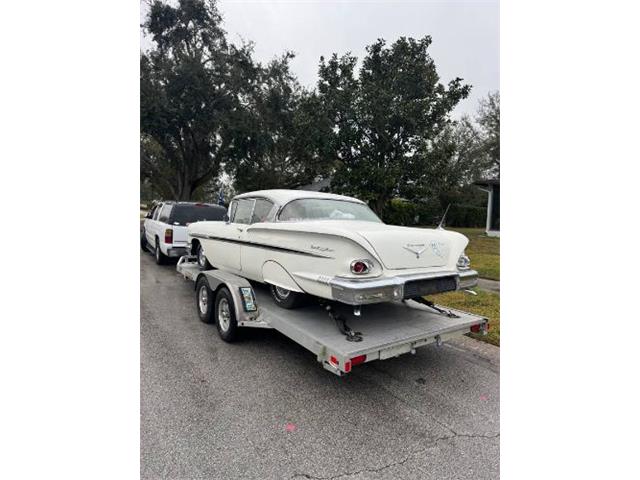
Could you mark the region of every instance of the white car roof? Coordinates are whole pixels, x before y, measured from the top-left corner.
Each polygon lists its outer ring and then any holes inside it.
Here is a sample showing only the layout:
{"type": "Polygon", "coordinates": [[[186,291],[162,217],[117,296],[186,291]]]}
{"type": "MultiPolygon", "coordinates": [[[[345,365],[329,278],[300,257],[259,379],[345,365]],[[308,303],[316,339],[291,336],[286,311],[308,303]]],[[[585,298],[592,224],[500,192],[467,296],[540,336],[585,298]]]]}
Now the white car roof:
{"type": "Polygon", "coordinates": [[[243,193],[233,198],[236,199],[251,197],[261,197],[266,198],[278,205],[283,205],[295,199],[310,198],[330,199],[350,201],[365,204],[362,201],[352,197],[322,192],[298,190],[274,189],[270,190],[265,190],[243,193]]]}

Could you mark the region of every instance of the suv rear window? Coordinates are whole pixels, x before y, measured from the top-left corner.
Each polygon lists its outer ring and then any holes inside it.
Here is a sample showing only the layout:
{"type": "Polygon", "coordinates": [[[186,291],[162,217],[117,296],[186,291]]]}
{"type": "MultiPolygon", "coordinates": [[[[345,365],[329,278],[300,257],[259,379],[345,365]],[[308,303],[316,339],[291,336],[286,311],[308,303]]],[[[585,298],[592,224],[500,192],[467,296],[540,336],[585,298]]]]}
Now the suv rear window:
{"type": "Polygon", "coordinates": [[[226,209],[220,206],[206,205],[184,205],[176,204],[173,209],[168,223],[185,226],[185,225],[199,221],[219,221],[223,220],[226,213],[226,209]]]}

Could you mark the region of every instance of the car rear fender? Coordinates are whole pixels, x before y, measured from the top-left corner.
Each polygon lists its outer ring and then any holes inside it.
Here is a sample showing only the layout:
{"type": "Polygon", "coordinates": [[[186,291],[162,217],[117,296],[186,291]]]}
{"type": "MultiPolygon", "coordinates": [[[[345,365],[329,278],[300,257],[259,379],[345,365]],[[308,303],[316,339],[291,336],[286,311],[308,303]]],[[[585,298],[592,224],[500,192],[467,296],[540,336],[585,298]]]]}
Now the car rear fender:
{"type": "Polygon", "coordinates": [[[303,291],[287,271],[278,263],[274,261],[268,261],[263,264],[262,273],[264,282],[289,290],[297,292],[303,292],[303,291]]]}

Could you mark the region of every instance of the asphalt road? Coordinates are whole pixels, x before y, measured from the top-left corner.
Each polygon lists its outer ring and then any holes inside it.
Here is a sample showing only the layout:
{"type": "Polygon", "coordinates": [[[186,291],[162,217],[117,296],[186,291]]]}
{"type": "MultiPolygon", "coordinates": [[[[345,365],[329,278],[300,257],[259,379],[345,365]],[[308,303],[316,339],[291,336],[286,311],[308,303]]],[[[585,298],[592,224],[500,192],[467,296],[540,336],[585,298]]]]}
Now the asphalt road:
{"type": "Polygon", "coordinates": [[[499,478],[499,348],[466,338],[439,347],[429,346],[418,349],[417,354],[357,366],[351,374],[341,378],[324,370],[316,361],[314,355],[277,332],[266,330],[248,330],[237,344],[227,344],[220,339],[214,326],[201,323],[197,317],[193,284],[180,278],[173,265],[156,266],[151,255],[141,254],[141,476],[145,479],[233,479],[237,478],[364,479],[488,479],[499,478]]]}

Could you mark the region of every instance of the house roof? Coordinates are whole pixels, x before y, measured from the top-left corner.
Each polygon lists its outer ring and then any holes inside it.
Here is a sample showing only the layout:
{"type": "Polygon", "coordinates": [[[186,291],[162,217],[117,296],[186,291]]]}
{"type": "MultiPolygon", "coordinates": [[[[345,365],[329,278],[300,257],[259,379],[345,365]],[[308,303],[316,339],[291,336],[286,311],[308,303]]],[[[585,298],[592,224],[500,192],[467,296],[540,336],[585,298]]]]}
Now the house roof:
{"type": "Polygon", "coordinates": [[[499,177],[494,179],[480,179],[473,182],[474,185],[483,186],[500,185],[500,181],[499,177]]]}
{"type": "Polygon", "coordinates": [[[236,196],[236,199],[251,197],[261,197],[266,198],[274,202],[275,204],[282,205],[296,199],[307,198],[321,198],[352,201],[352,202],[365,203],[357,199],[351,197],[322,192],[298,190],[272,189],[274,190],[264,190],[244,193],[236,196]]]}

